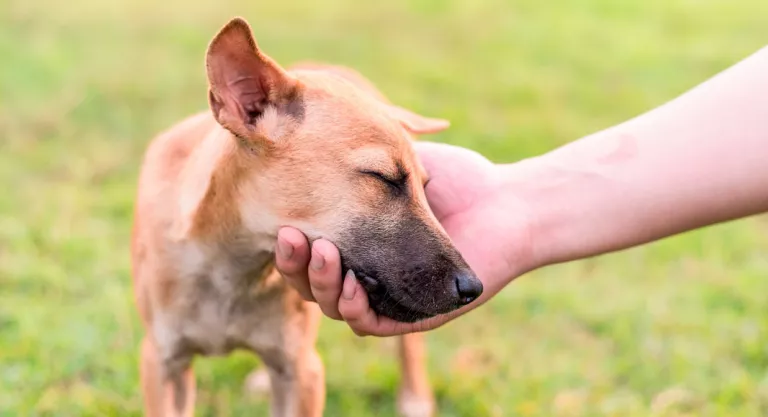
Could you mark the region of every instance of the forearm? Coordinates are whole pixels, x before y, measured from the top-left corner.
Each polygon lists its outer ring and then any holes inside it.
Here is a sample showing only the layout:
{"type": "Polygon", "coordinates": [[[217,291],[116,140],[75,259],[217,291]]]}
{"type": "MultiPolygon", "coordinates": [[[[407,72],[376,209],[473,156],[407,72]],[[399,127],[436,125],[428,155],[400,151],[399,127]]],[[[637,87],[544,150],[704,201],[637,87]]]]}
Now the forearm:
{"type": "Polygon", "coordinates": [[[522,168],[512,166],[501,169],[524,171],[526,175],[510,174],[510,186],[528,203],[535,262],[545,264],[571,260],[626,248],[706,225],[751,215],[768,210],[768,47],[671,102],[625,123],[582,139],[540,157],[521,163],[522,168]]]}

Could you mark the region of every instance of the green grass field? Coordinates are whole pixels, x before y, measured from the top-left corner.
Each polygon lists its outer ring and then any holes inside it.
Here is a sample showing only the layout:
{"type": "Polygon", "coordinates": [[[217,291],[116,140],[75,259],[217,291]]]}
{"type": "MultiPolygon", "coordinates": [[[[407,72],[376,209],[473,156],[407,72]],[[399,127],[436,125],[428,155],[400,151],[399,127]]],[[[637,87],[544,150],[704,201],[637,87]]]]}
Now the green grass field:
{"type": "MultiPolygon", "coordinates": [[[[303,1],[53,1],[1,0],[0,5],[0,182],[6,191],[0,194],[0,416],[135,416],[141,413],[136,361],[140,331],[130,288],[128,248],[136,174],[144,147],[155,133],[190,113],[206,107],[203,55],[209,39],[232,15],[248,18],[263,49],[284,64],[307,59],[352,65],[373,80],[397,104],[453,121],[452,129],[432,139],[476,148],[495,161],[509,162],[543,152],[636,115],[670,99],[763,46],[768,38],[768,1],[608,0],[546,2],[533,0],[303,1]]],[[[758,218],[714,227],[622,253],[540,270],[515,282],[485,307],[429,335],[429,364],[442,416],[765,416],[768,406],[768,221],[758,218]]],[[[394,416],[394,394],[399,375],[392,340],[355,337],[344,325],[325,320],[319,345],[328,370],[328,416],[394,416]]],[[[242,379],[259,362],[244,353],[225,359],[200,359],[196,364],[199,385],[198,416],[267,415],[267,400],[242,396],[242,379]]]]}

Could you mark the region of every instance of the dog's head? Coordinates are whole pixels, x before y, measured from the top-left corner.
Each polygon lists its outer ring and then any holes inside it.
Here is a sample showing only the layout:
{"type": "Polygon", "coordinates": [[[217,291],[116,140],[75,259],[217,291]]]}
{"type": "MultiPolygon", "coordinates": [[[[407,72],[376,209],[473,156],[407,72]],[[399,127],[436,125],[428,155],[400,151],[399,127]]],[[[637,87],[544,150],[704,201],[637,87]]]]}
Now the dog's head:
{"type": "Polygon", "coordinates": [[[482,285],[455,248],[429,208],[424,191],[428,178],[411,145],[411,135],[441,131],[448,126],[447,121],[427,118],[387,103],[342,77],[327,71],[308,70],[286,71],[259,50],[245,21],[236,18],[222,29],[209,46],[206,63],[210,85],[209,103],[216,120],[235,136],[246,170],[236,190],[242,225],[251,231],[274,233],[278,227],[288,225],[301,229],[312,239],[323,237],[335,243],[340,250],[345,270],[352,269],[369,295],[371,307],[378,313],[402,321],[415,321],[451,311],[476,299],[482,291],[482,285]]]}

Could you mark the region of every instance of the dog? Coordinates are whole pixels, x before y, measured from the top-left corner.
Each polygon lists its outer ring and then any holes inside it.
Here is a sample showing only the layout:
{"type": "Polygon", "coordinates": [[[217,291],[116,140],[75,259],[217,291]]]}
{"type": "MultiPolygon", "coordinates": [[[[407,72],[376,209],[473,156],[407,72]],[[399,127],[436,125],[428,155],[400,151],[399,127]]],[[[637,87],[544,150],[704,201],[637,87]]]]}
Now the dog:
{"type": "MultiPolygon", "coordinates": [[[[324,237],[339,247],[344,271],[352,269],[369,295],[371,307],[379,314],[408,323],[450,312],[478,298],[483,286],[454,247],[429,208],[423,188],[428,178],[411,145],[415,135],[442,131],[449,126],[446,120],[425,117],[389,103],[366,79],[349,68],[309,64],[285,70],[258,48],[247,21],[234,17],[209,43],[206,58],[209,110],[186,119],[157,136],[147,148],[139,177],[131,250],[133,284],[137,308],[145,333],[141,346],[140,374],[146,416],[193,416],[195,385],[191,364],[194,355],[225,355],[238,348],[257,353],[268,371],[271,394],[271,414],[276,417],[312,417],[322,415],[325,401],[324,369],[315,347],[320,317],[318,305],[303,300],[274,270],[274,247],[279,227],[296,226],[312,241],[324,237]]],[[[398,397],[398,410],[407,417],[428,416],[434,412],[434,403],[425,368],[421,335],[413,334],[399,338],[403,377],[398,397]]]]}

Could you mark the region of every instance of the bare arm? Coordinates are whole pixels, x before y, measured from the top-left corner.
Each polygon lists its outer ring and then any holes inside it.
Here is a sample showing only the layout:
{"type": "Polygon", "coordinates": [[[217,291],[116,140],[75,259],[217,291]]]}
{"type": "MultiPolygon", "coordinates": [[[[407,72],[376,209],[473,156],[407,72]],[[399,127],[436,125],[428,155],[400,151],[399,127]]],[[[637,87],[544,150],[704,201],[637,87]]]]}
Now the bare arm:
{"type": "Polygon", "coordinates": [[[500,167],[509,174],[511,188],[529,203],[534,222],[532,233],[536,266],[581,258],[629,247],[707,225],[750,215],[768,210],[768,48],[764,48],[750,57],[667,104],[622,124],[579,140],[543,156],[524,162],[519,168],[513,165],[500,167]],[[525,165],[526,174],[516,173],[525,165]],[[514,178],[526,180],[516,184],[514,178]]]}

